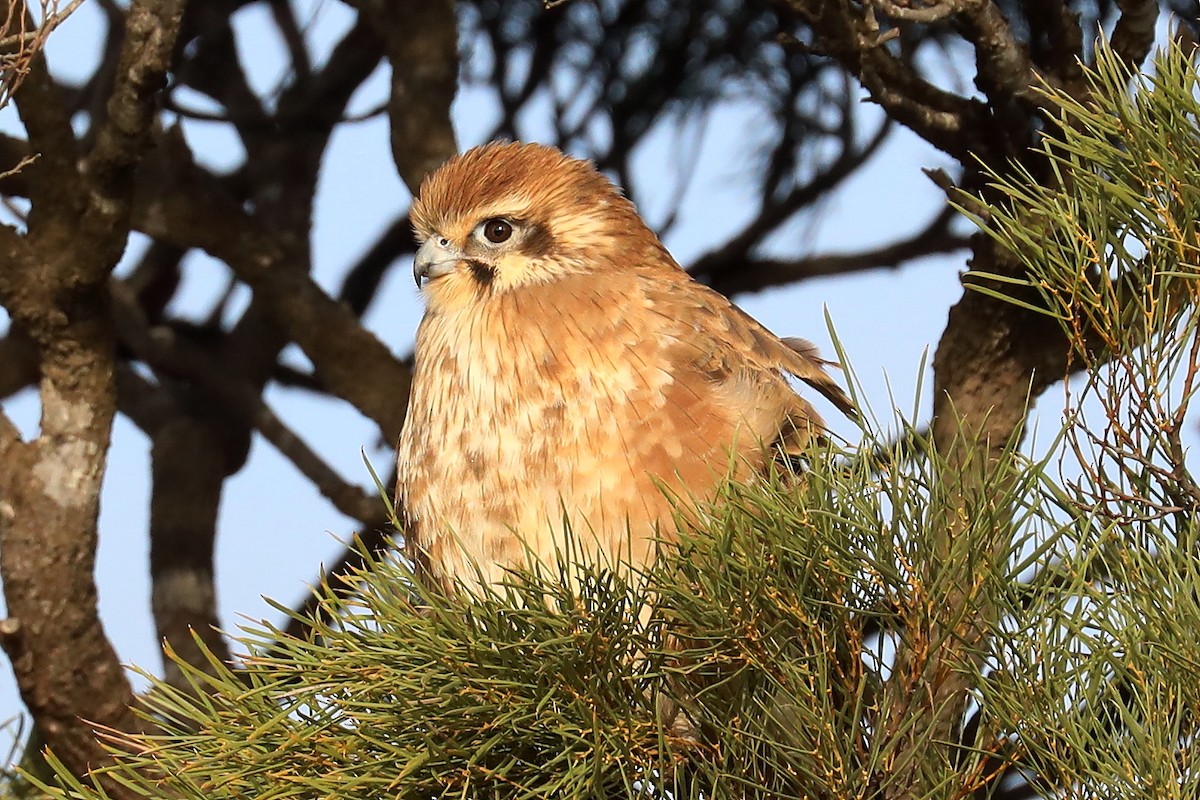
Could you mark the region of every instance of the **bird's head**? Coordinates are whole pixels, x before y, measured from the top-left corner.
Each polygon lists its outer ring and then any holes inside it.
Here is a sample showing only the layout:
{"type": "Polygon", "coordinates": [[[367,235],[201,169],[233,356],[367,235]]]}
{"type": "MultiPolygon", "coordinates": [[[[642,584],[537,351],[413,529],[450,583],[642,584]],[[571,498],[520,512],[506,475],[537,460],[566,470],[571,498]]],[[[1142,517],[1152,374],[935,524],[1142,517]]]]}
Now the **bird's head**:
{"type": "Polygon", "coordinates": [[[616,268],[623,250],[627,253],[630,238],[661,247],[628,201],[612,183],[587,162],[568,157],[553,147],[529,143],[490,143],[453,158],[425,179],[410,214],[420,246],[414,260],[414,276],[431,305],[539,285],[581,273],[616,268]]]}

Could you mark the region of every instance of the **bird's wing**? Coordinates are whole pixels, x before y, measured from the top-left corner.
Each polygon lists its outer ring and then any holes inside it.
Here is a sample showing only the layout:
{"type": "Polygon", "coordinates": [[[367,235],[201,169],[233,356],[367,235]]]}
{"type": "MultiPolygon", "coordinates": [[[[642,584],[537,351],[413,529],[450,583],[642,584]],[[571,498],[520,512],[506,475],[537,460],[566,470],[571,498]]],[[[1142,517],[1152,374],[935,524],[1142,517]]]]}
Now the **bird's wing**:
{"type": "Polygon", "coordinates": [[[770,332],[752,317],[718,293],[708,290],[720,300],[736,320],[732,327],[743,328],[753,350],[765,362],[794,376],[814,388],[843,413],[851,417],[855,416],[853,405],[843,389],[829,374],[825,367],[837,365],[820,357],[815,345],[805,339],[797,337],[780,338],[770,332]]]}
{"type": "Polygon", "coordinates": [[[658,298],[664,307],[677,306],[684,315],[678,321],[691,329],[688,333],[725,342],[743,359],[760,368],[785,372],[812,386],[844,414],[854,418],[855,411],[849,397],[825,369],[836,364],[820,357],[816,346],[804,339],[795,337],[781,339],[721,294],[692,280],[682,273],[674,280],[663,282],[660,275],[650,287],[651,295],[658,286],[658,298]]]}
{"type": "Polygon", "coordinates": [[[672,369],[680,379],[706,383],[715,392],[719,400],[742,408],[746,422],[759,437],[787,455],[800,455],[812,437],[824,428],[819,414],[786,383],[785,372],[814,387],[844,413],[854,414],[848,397],[824,369],[830,363],[820,358],[811,344],[801,339],[781,340],[723,296],[681,274],[666,279],[661,272],[643,284],[652,308],[664,317],[664,329],[675,343],[671,348],[672,369]]]}

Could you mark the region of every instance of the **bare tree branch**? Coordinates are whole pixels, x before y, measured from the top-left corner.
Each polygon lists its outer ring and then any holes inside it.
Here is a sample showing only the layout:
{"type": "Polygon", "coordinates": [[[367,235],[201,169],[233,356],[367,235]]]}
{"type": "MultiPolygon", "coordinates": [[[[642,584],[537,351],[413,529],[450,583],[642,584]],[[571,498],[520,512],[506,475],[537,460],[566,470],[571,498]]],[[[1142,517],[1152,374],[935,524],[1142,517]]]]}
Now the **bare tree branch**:
{"type": "MultiPolygon", "coordinates": [[[[36,28],[18,33],[7,33],[11,29],[11,25],[7,25],[3,28],[6,33],[0,40],[0,49],[25,48],[32,46],[37,47],[82,4],[85,0],[71,0],[66,7],[46,16],[36,28]]],[[[18,15],[10,13],[10,22],[18,15]]]]}
{"type": "Polygon", "coordinates": [[[880,268],[894,268],[923,257],[966,249],[970,242],[970,236],[953,233],[950,223],[957,218],[957,213],[947,207],[923,230],[911,237],[885,246],[853,253],[816,255],[792,260],[755,258],[718,263],[708,262],[705,273],[698,273],[693,267],[692,274],[727,296],[759,292],[774,287],[793,284],[807,279],[847,275],[880,268]]]}
{"type": "Polygon", "coordinates": [[[362,327],[348,309],[328,296],[309,276],[291,267],[285,260],[286,249],[273,232],[251,219],[211,176],[194,165],[182,139],[171,137],[160,149],[166,157],[155,160],[154,168],[143,175],[141,202],[135,214],[137,229],[180,247],[197,247],[229,264],[238,276],[266,301],[270,314],[283,331],[304,349],[327,391],[345,399],[378,424],[387,442],[396,440],[405,412],[411,373],[374,335],[362,327]]]}
{"type": "MultiPolygon", "coordinates": [[[[39,729],[61,759],[80,775],[107,759],[86,720],[123,731],[139,727],[131,711],[134,696],[98,619],[93,573],[99,498],[115,405],[115,346],[107,308],[106,278],[125,246],[133,169],[148,142],[156,95],[163,84],[182,10],[181,2],[142,0],[131,5],[118,79],[110,100],[111,121],[80,173],[76,171],[77,151],[59,91],[39,58],[17,103],[32,144],[42,153],[35,165],[41,182],[32,187],[28,237],[19,239],[6,228],[0,241],[8,267],[0,281],[0,294],[16,325],[37,343],[40,362],[41,428],[39,438],[28,444],[7,443],[9,451],[0,471],[0,495],[6,499],[0,518],[0,567],[13,635],[4,638],[21,693],[39,729]],[[70,637],[71,648],[61,647],[63,637],[70,637]]],[[[127,794],[120,785],[106,788],[118,798],[127,794]]]]}
{"type": "Polygon", "coordinates": [[[971,150],[982,149],[978,135],[987,118],[987,109],[981,102],[942,89],[919,76],[914,67],[892,54],[886,46],[888,38],[873,16],[847,0],[828,2],[821,0],[777,0],[779,4],[806,21],[811,26],[815,49],[837,59],[849,73],[856,76],[891,118],[907,126],[945,152],[964,159],[971,150]]]}
{"type": "Polygon", "coordinates": [[[1154,0],[1117,0],[1120,16],[1114,28],[1111,39],[1111,45],[1115,53],[1131,67],[1136,69],[1144,62],[1152,47],[1155,36],[1154,31],[1159,15],[1159,3],[1154,0]]]}
{"type": "Polygon", "coordinates": [[[231,377],[221,364],[178,337],[168,327],[149,328],[128,288],[115,280],[112,285],[114,308],[123,340],[133,349],[136,355],[167,378],[183,379],[195,384],[220,405],[222,414],[237,418],[247,427],[257,430],[306,476],[317,490],[342,513],[363,522],[375,520],[379,515],[380,499],[372,493],[347,483],[296,435],[266,404],[256,389],[231,377]]]}
{"type": "Polygon", "coordinates": [[[375,297],[386,271],[402,256],[415,253],[416,246],[409,217],[405,214],[395,219],[347,272],[338,295],[339,300],[348,305],[355,315],[361,318],[366,312],[370,303],[375,297]]]}
{"type": "Polygon", "coordinates": [[[373,19],[376,27],[385,37],[387,53],[392,69],[392,84],[388,109],[391,122],[393,158],[402,178],[412,194],[416,195],[423,178],[458,150],[450,117],[450,108],[457,90],[458,64],[458,29],[454,3],[449,0],[357,0],[356,5],[373,19]]]}
{"type": "MultiPolygon", "coordinates": [[[[30,150],[38,155],[37,161],[27,167],[29,195],[36,213],[70,213],[82,203],[80,179],[77,170],[78,149],[71,127],[64,93],[51,76],[42,53],[38,52],[30,59],[28,73],[14,102],[21,122],[25,129],[30,150]]],[[[14,7],[11,1],[4,3],[5,8],[14,7]]]]}
{"type": "Polygon", "coordinates": [[[1040,76],[1036,74],[1023,46],[1017,42],[1009,22],[992,0],[962,0],[959,4],[968,39],[975,45],[978,70],[977,84],[996,105],[1020,98],[1035,107],[1039,104],[1034,88],[1040,76]]]}

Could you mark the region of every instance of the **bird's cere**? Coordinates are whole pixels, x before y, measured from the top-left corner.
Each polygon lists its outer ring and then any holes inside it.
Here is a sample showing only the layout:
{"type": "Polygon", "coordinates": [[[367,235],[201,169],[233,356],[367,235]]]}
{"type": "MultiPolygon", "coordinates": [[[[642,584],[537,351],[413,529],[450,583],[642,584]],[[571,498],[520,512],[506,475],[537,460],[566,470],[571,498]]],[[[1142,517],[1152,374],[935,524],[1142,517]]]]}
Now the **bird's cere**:
{"type": "Polygon", "coordinates": [[[462,251],[453,246],[449,240],[435,235],[426,240],[419,248],[415,256],[413,269],[414,279],[418,286],[422,285],[423,279],[433,279],[452,272],[456,266],[464,257],[462,251]]]}

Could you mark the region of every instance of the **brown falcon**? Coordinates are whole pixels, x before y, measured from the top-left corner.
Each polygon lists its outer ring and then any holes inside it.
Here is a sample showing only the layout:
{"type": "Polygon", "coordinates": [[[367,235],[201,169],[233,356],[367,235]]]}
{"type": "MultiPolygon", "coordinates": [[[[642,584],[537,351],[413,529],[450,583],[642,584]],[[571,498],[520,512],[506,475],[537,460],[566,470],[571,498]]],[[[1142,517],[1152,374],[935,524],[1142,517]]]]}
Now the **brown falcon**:
{"type": "Polygon", "coordinates": [[[625,197],[591,165],[539,144],[492,143],[457,156],[426,178],[410,213],[420,245],[413,269],[428,306],[417,335],[411,399],[399,446],[397,499],[405,520],[410,557],[431,577],[445,584],[500,581],[531,554],[552,566],[570,525],[576,551],[592,562],[645,566],[654,558],[657,541],[674,535],[670,496],[708,500],[726,478],[745,480],[764,470],[771,460],[797,456],[823,425],[815,410],[788,384],[788,374],[807,382],[845,412],[850,404],[812,348],[801,340],[779,339],[717,292],[694,281],[675,261],[625,197]]]}

